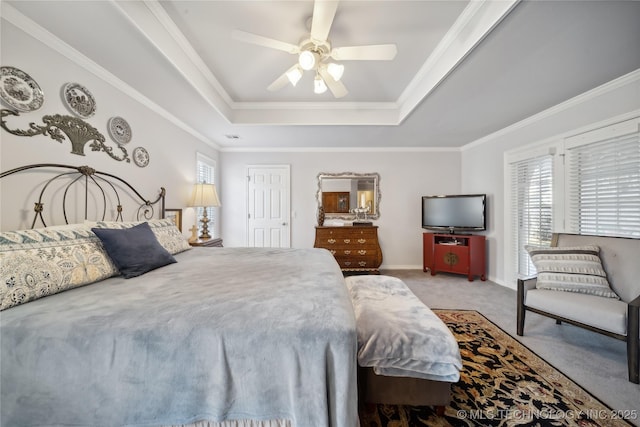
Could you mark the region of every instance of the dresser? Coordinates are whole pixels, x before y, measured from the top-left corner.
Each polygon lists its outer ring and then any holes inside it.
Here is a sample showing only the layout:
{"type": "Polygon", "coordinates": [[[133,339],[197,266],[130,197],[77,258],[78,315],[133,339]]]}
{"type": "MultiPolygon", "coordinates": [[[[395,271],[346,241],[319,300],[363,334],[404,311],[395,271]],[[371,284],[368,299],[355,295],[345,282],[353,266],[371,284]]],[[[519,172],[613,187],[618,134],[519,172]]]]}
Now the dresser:
{"type": "Polygon", "coordinates": [[[336,227],[328,226],[317,226],[314,247],[328,249],[335,257],[341,269],[345,272],[362,272],[379,273],[379,268],[383,258],[381,248],[378,241],[377,226],[340,226],[336,227]]]}

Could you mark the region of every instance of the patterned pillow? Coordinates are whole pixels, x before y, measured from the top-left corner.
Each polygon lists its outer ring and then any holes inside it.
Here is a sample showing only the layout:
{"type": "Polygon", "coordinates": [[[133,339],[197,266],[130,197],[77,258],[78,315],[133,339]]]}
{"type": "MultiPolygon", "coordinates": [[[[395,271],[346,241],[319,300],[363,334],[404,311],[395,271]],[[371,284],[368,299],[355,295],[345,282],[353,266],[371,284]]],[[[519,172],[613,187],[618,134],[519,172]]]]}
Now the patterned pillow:
{"type": "Polygon", "coordinates": [[[147,221],[151,229],[162,246],[172,255],[191,249],[191,247],[184,235],[180,232],[171,219],[154,219],[156,220],[128,222],[99,221],[91,224],[92,227],[99,228],[110,228],[115,229],[130,228],[147,221]]]}
{"type": "Polygon", "coordinates": [[[598,246],[566,247],[545,247],[525,246],[537,271],[537,288],[582,293],[611,298],[620,299],[618,295],[612,290],[608,281],[600,259],[598,246]]]}
{"type": "Polygon", "coordinates": [[[84,224],[19,231],[0,232],[0,311],[8,308],[69,289],[99,281],[118,274],[118,270],[108,256],[97,236],[84,224]]]}

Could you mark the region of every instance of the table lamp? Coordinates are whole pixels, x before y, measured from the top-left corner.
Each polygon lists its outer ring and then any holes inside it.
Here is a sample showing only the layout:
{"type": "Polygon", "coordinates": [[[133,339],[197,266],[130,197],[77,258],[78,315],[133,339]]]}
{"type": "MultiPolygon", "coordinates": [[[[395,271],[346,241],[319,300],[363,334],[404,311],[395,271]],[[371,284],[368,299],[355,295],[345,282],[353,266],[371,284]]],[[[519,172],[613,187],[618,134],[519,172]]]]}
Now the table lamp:
{"type": "Polygon", "coordinates": [[[201,220],[202,224],[202,230],[199,239],[210,239],[211,237],[208,230],[208,226],[209,220],[207,214],[207,207],[217,207],[221,206],[217,193],[216,188],[214,184],[200,183],[195,183],[188,206],[193,207],[200,207],[204,208],[203,216],[201,220]]]}

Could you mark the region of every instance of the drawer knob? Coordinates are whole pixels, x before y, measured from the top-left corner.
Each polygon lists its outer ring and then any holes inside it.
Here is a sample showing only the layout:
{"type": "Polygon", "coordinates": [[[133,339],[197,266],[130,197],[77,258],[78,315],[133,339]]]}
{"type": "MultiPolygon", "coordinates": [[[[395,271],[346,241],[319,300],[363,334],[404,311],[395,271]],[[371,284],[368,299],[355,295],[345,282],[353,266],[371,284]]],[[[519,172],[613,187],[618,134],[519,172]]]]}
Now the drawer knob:
{"type": "Polygon", "coordinates": [[[367,262],[366,264],[366,261],[361,261],[357,263],[362,267],[366,266],[367,262]]]}
{"type": "Polygon", "coordinates": [[[358,243],[362,244],[366,243],[366,239],[361,239],[363,238],[359,239],[358,238],[358,243]]]}
{"type": "Polygon", "coordinates": [[[345,266],[350,266],[351,264],[351,262],[350,261],[346,261],[344,262],[345,266]]]}
{"type": "Polygon", "coordinates": [[[331,244],[333,244],[337,241],[334,239],[328,239],[327,242],[331,244]]]}
{"type": "Polygon", "coordinates": [[[360,250],[357,252],[361,255],[364,255],[368,252],[365,250],[360,250]]]}
{"type": "Polygon", "coordinates": [[[352,252],[349,250],[345,250],[344,253],[346,255],[348,255],[352,252]]]}
{"type": "Polygon", "coordinates": [[[350,244],[350,239],[344,239],[344,243],[348,244],[349,242],[350,244]]]}
{"type": "Polygon", "coordinates": [[[330,250],[330,252],[333,256],[334,254],[335,256],[336,250],[330,250]]]}

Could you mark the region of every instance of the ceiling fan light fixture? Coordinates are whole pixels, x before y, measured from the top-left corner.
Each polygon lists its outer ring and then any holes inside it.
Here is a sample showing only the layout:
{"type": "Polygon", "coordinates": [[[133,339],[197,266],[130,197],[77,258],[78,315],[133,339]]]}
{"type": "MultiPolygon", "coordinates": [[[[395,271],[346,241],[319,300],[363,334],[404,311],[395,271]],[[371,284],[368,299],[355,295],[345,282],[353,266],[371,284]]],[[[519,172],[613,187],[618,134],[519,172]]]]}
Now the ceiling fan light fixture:
{"type": "Polygon", "coordinates": [[[318,59],[318,55],[314,52],[307,50],[303,50],[299,55],[298,61],[300,66],[303,70],[310,70],[315,68],[318,59]]]}
{"type": "Polygon", "coordinates": [[[344,71],[344,65],[340,64],[333,63],[329,63],[327,67],[327,71],[335,81],[339,81],[343,75],[344,71]]]}
{"type": "Polygon", "coordinates": [[[291,84],[295,87],[299,80],[301,79],[303,74],[301,69],[299,68],[301,67],[295,67],[286,73],[286,75],[291,84]]]}
{"type": "Polygon", "coordinates": [[[327,88],[327,87],[324,81],[319,74],[316,74],[316,76],[314,80],[314,93],[319,94],[326,92],[327,88]]]}

